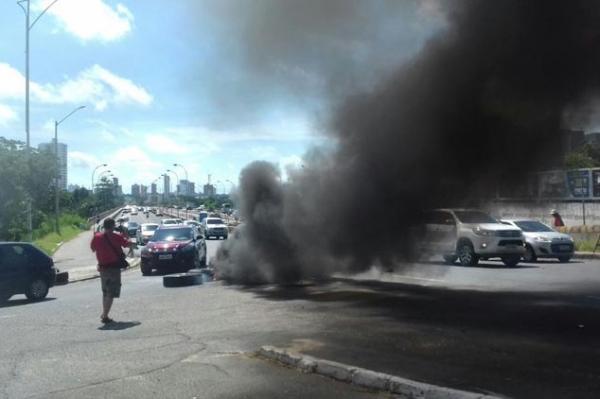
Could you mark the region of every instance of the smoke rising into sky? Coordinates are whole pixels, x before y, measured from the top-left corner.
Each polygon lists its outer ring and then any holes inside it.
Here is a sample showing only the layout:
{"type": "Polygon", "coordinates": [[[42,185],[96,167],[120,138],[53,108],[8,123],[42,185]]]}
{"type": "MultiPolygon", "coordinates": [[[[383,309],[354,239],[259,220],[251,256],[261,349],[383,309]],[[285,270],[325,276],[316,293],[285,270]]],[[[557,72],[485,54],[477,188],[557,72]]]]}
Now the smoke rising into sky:
{"type": "MultiPolygon", "coordinates": [[[[352,84],[364,69],[327,58],[330,47],[355,46],[353,28],[363,14],[362,7],[381,5],[381,13],[369,14],[386,22],[393,21],[397,11],[391,2],[346,2],[334,3],[321,14],[314,10],[312,2],[284,2],[279,6],[253,9],[246,26],[248,53],[254,54],[248,65],[261,70],[271,54],[288,53],[288,64],[309,72],[337,98],[328,131],[336,145],[307,154],[303,168],[292,173],[288,183],[282,185],[275,166],[259,162],[249,165],[240,176],[240,207],[246,223],[237,235],[224,244],[216,259],[221,276],[234,282],[289,282],[326,275],[334,271],[361,271],[375,264],[393,268],[406,254],[411,237],[407,226],[417,221],[421,211],[429,207],[476,205],[493,193],[499,180],[517,184],[529,170],[556,164],[554,148],[560,140],[560,130],[587,117],[585,105],[596,100],[600,81],[600,4],[587,1],[555,2],[514,0],[487,2],[466,0],[438,3],[436,9],[446,24],[408,60],[390,43],[385,43],[385,52],[370,54],[376,66],[395,64],[393,72],[375,67],[365,74],[365,81],[382,77],[373,87],[352,84]],[[310,32],[334,31],[332,42],[309,41],[310,32]],[[309,68],[316,64],[326,67],[309,68]]],[[[371,32],[374,43],[381,32],[374,20],[372,30],[362,26],[360,33],[371,32]]],[[[368,53],[369,41],[362,43],[368,53]]]]}

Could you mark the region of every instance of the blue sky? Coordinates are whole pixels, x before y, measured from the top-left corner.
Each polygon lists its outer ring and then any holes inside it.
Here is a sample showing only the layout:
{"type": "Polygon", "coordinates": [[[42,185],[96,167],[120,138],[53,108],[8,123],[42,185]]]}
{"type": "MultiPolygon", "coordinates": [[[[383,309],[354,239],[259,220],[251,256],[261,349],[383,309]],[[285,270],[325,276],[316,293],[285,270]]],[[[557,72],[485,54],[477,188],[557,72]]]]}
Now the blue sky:
{"type": "MultiPolygon", "coordinates": [[[[325,143],[326,120],[332,102],[329,93],[368,87],[375,79],[414,54],[439,23],[434,0],[406,2],[396,19],[384,23],[374,20],[389,12],[382,9],[382,2],[361,3],[359,12],[348,14],[348,24],[338,27],[327,20],[304,29],[306,21],[298,20],[299,30],[294,31],[293,22],[275,26],[264,10],[273,10],[272,3],[262,8],[249,1],[146,0],[142,1],[78,0],[59,0],[37,23],[31,31],[31,141],[34,146],[53,138],[53,119],[60,119],[80,105],[87,106],[64,122],[59,129],[59,140],[69,145],[69,183],[90,187],[91,171],[96,165],[107,162],[127,193],[133,183],[148,184],[176,163],[184,165],[197,186],[204,184],[210,172],[214,181],[237,181],[241,169],[252,160],[260,159],[277,163],[282,167],[301,164],[301,156],[311,146],[325,143]],[[352,17],[364,19],[364,12],[371,16],[377,31],[353,31],[352,17]],[[341,65],[356,74],[347,76],[339,72],[341,65]],[[356,82],[355,76],[366,76],[357,87],[347,81],[356,82]],[[346,83],[330,83],[341,76],[346,83]],[[274,30],[261,37],[263,28],[274,30]],[[310,42],[302,36],[311,33],[310,42]]],[[[3,0],[0,5],[0,135],[25,141],[24,116],[24,15],[15,1],[3,0]]],[[[32,0],[32,15],[37,15],[50,0],[32,0]]],[[[312,22],[316,14],[308,14],[312,22]]],[[[182,179],[183,170],[176,169],[182,179]]]]}

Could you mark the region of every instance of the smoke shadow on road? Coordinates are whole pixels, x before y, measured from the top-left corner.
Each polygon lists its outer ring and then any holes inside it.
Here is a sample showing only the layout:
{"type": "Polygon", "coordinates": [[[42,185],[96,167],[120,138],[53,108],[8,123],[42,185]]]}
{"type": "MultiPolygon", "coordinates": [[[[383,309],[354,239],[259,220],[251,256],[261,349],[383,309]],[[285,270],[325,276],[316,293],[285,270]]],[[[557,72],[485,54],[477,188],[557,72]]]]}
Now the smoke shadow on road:
{"type": "Polygon", "coordinates": [[[114,321],[116,322],[109,323],[102,326],[97,329],[99,330],[123,330],[135,327],[141,325],[141,322],[137,321],[114,321]]]}
{"type": "Polygon", "coordinates": [[[312,339],[323,344],[319,349],[303,350],[306,354],[383,372],[461,389],[472,390],[485,389],[512,397],[578,398],[597,397],[600,376],[597,355],[600,350],[600,299],[583,290],[564,292],[479,291],[415,285],[403,283],[334,278],[334,283],[308,286],[287,287],[267,286],[243,289],[262,299],[293,305],[299,319],[308,318],[311,324],[320,324],[318,331],[298,331],[294,338],[312,339]]]}

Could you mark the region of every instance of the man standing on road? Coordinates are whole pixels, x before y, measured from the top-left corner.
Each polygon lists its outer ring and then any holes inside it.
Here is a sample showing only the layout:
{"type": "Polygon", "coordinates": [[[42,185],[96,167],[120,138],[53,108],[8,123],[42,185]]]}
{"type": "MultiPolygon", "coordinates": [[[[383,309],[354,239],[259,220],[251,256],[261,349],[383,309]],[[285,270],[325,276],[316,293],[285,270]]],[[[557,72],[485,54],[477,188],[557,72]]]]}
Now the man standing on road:
{"type": "Polygon", "coordinates": [[[115,222],[113,218],[106,218],[103,223],[104,232],[100,232],[95,234],[91,242],[91,250],[95,252],[98,263],[98,271],[100,272],[101,284],[103,295],[103,311],[101,315],[101,322],[105,324],[114,321],[108,317],[112,306],[113,298],[120,298],[121,282],[121,271],[120,267],[121,261],[124,255],[122,249],[129,246],[129,242],[126,238],[119,234],[114,232],[115,222]]]}

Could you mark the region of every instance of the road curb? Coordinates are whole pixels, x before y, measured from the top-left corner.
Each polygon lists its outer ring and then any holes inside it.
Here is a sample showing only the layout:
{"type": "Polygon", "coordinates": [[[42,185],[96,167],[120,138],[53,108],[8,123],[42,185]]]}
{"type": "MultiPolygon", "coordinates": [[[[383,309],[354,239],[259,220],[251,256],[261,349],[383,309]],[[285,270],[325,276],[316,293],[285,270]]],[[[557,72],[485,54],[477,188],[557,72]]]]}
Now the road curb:
{"type": "MultiPolygon", "coordinates": [[[[86,274],[82,274],[74,278],[70,278],[68,282],[69,284],[72,283],[90,280],[95,279],[100,277],[99,273],[95,270],[94,271],[86,274]]],[[[130,264],[130,265],[124,272],[135,269],[139,268],[140,262],[141,264],[141,259],[139,258],[135,258],[130,264]]]]}
{"type": "Polygon", "coordinates": [[[292,352],[271,346],[262,346],[257,353],[258,356],[296,368],[308,373],[313,373],[374,390],[385,391],[395,394],[400,394],[409,398],[420,399],[500,399],[500,397],[486,394],[463,391],[415,381],[404,378],[327,360],[292,352]]]}
{"type": "Polygon", "coordinates": [[[600,253],[584,252],[575,252],[573,256],[573,259],[600,259],[600,253]]]}

